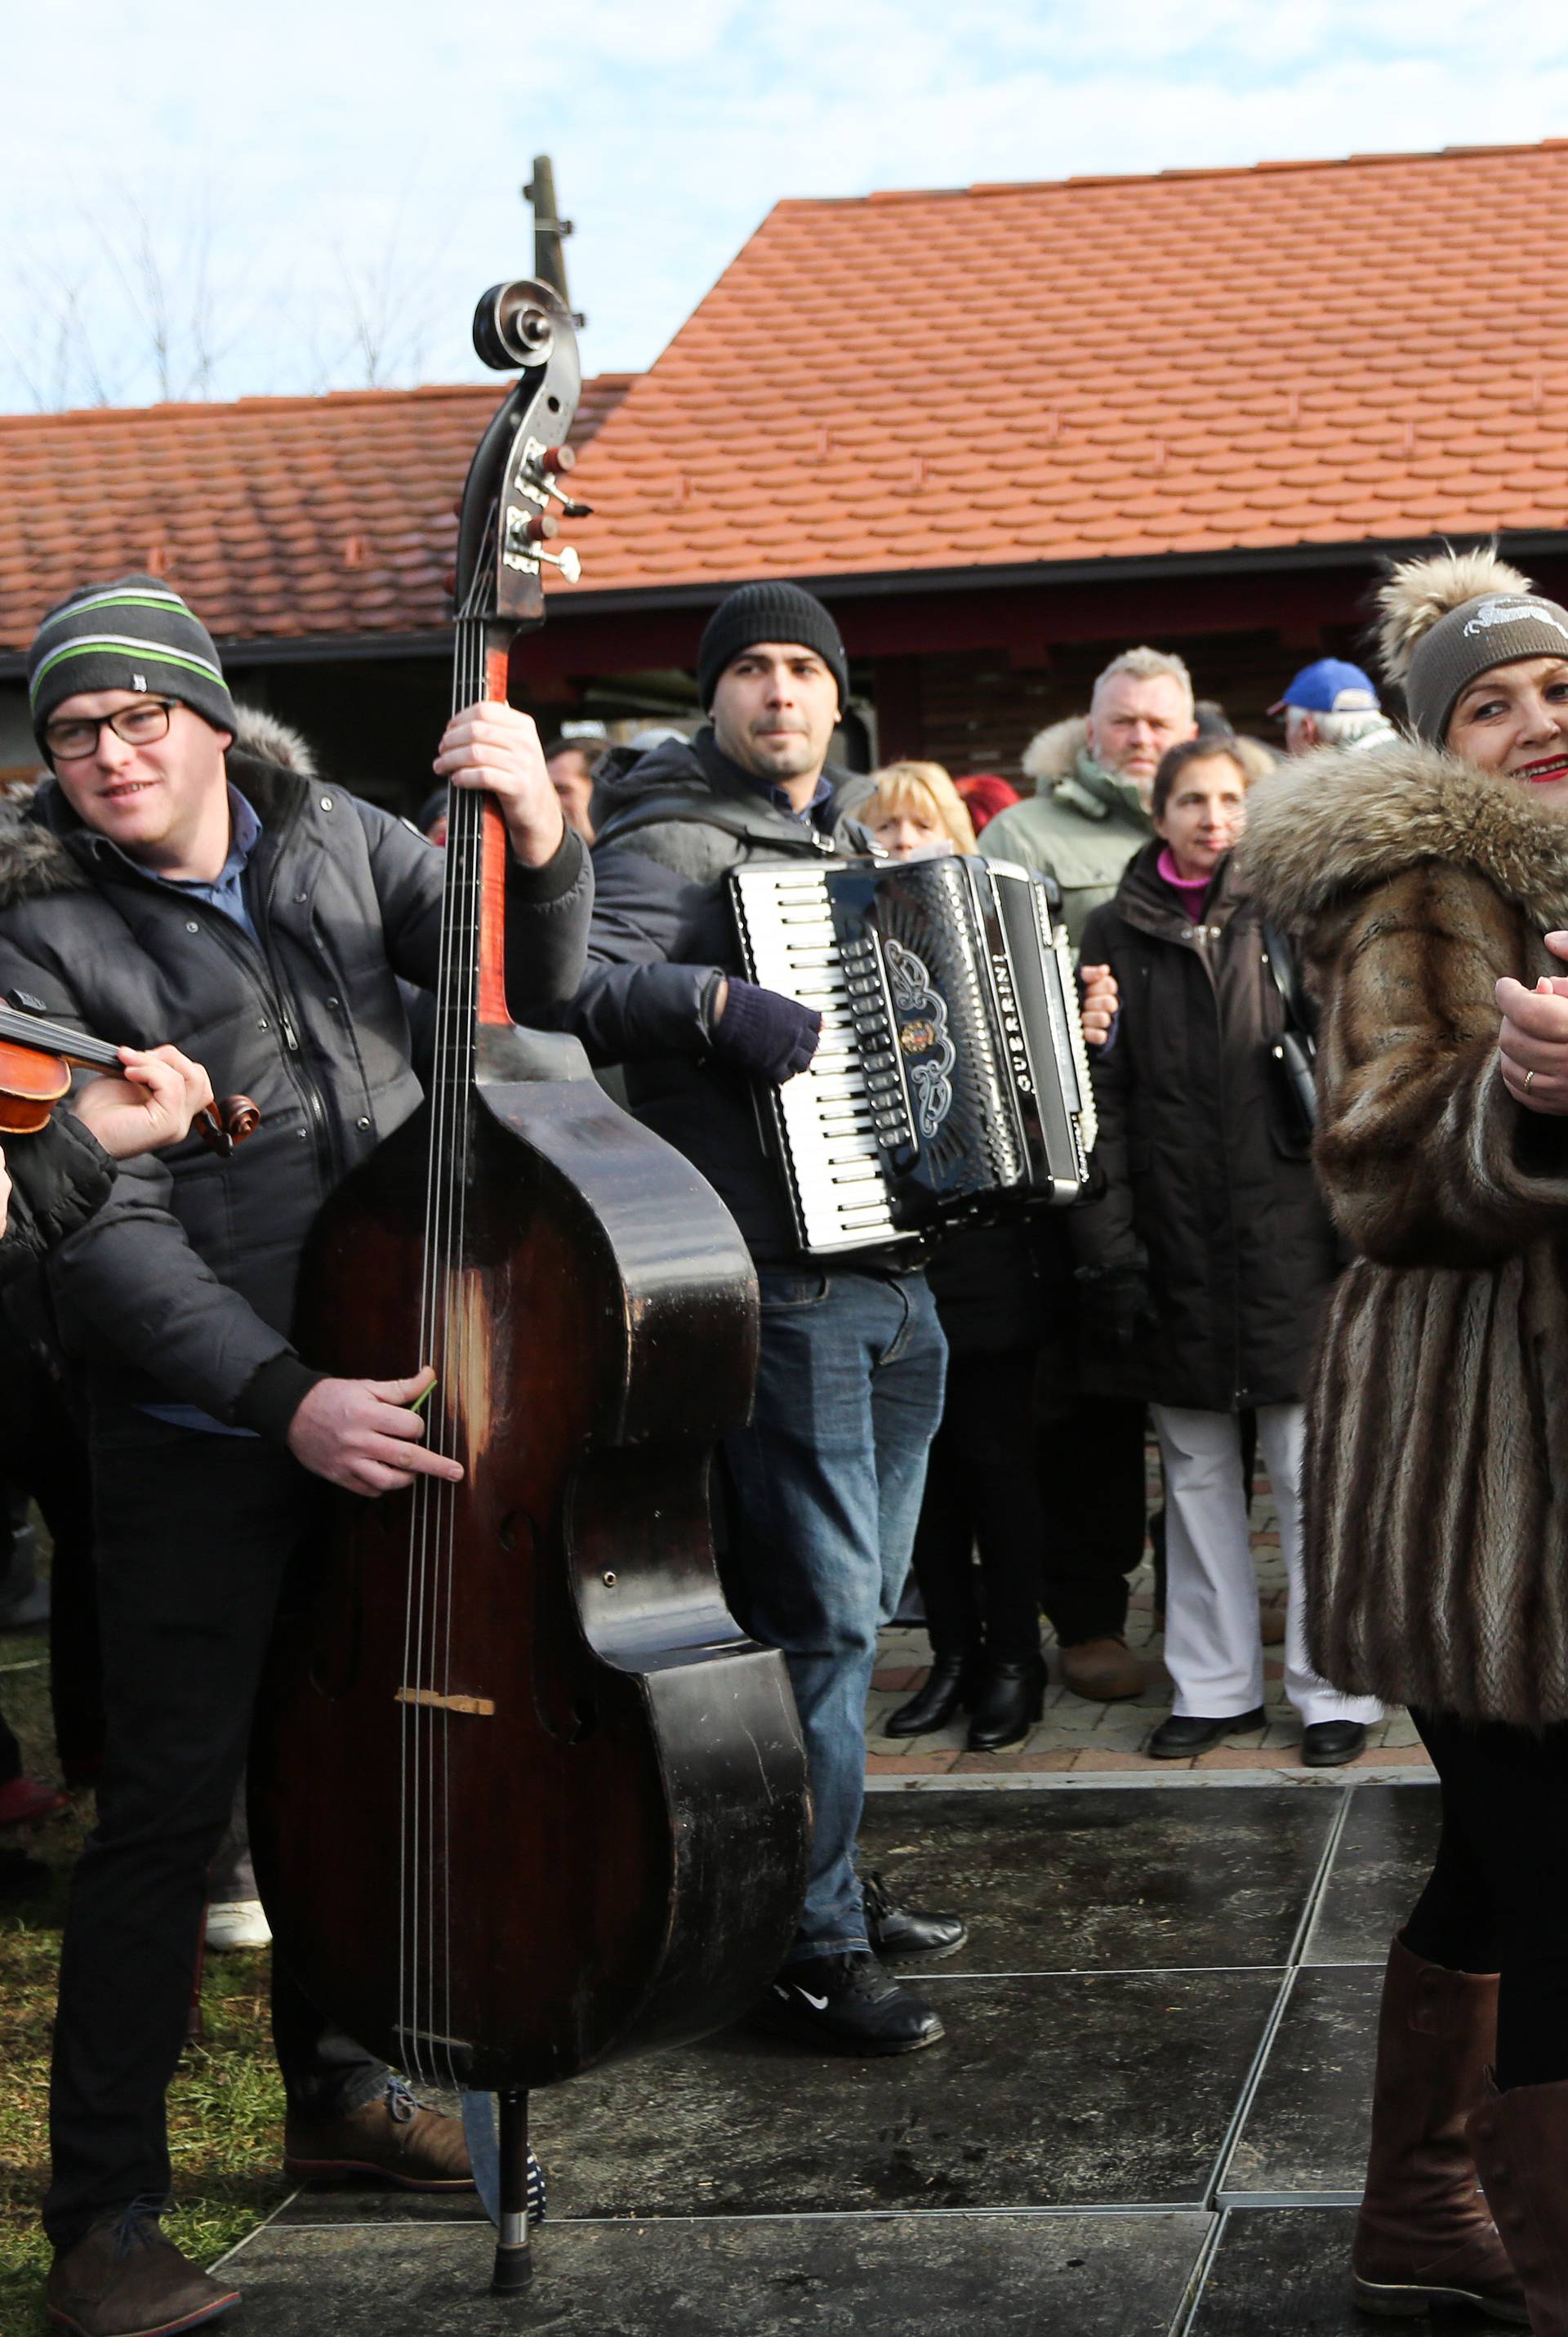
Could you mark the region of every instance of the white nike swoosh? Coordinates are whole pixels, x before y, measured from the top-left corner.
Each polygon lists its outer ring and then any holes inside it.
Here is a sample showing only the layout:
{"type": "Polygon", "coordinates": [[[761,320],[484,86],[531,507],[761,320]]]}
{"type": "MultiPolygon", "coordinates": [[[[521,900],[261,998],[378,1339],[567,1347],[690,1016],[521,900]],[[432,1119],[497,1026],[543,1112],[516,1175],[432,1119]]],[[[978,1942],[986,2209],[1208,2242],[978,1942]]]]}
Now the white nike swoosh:
{"type": "Polygon", "coordinates": [[[802,1988],[800,1992],[806,2002],[818,2009],[826,2009],[829,2000],[826,1996],[818,1997],[802,1988]]]}

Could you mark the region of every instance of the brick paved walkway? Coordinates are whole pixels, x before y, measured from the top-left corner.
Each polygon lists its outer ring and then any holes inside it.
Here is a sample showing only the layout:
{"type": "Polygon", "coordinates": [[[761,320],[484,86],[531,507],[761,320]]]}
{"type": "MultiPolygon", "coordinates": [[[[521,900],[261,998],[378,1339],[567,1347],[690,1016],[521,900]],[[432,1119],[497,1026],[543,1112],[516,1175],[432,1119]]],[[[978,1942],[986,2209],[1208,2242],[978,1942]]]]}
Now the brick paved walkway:
{"type": "MultiPolygon", "coordinates": [[[[872,1776],[1048,1775],[1236,1773],[1249,1776],[1282,1769],[1317,1777],[1299,1766],[1300,1726],[1283,1694],[1281,1648],[1266,1649],[1268,1726],[1233,1738],[1193,1761],[1151,1761],[1142,1748],[1170,1706],[1170,1682],[1161,1659],[1163,1640],[1154,1624],[1153,1565],[1147,1556],[1134,1580],[1129,1642],[1149,1666],[1149,1686],[1143,1698],[1107,1706],[1086,1701],[1060,1687],[1054,1642],[1047,1631],[1046,1644],[1051,1676],[1042,1720],[1019,1745],[998,1755],[965,1752],[965,1722],[917,1740],[889,1739],[879,1733],[879,1724],[919,1682],[930,1657],[924,1629],[896,1627],[885,1632],[868,1711],[868,1775],[872,1776]]],[[[1368,1733],[1368,1752],[1347,1773],[1431,1774],[1426,1754],[1406,1713],[1398,1709],[1368,1733]]],[[[1261,1478],[1252,1511],[1254,1552],[1263,1605],[1282,1613],[1285,1589],[1276,1511],[1267,1481],[1261,1478]]],[[[1151,1506],[1159,1500],[1158,1478],[1151,1452],[1151,1506]]]]}

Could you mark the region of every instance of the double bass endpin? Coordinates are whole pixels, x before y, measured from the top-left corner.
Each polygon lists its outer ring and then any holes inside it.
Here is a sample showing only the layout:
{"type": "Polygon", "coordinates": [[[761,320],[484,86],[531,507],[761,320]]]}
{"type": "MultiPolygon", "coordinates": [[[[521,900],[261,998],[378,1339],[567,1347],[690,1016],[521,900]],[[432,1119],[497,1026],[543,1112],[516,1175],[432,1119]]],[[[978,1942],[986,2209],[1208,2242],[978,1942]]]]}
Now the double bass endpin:
{"type": "Polygon", "coordinates": [[[491,2293],[515,2295],[529,2285],[534,2273],[530,2235],[530,2197],[527,2091],[509,2088],[499,2093],[499,2170],[500,2181],[498,2232],[491,2293]]]}

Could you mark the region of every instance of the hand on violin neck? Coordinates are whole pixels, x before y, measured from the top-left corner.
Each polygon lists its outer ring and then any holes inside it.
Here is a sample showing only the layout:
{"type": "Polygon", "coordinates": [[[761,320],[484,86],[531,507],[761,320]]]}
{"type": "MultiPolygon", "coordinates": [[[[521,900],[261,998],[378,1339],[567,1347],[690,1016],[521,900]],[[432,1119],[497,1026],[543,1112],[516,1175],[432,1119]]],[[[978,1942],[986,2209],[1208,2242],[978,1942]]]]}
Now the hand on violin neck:
{"type": "Polygon", "coordinates": [[[105,1074],[89,1080],[71,1098],[71,1109],[111,1157],[124,1159],[180,1141],[189,1134],[194,1116],[212,1104],[213,1091],[206,1071],[172,1046],[165,1045],[151,1051],[120,1048],[123,1075],[105,1074]]]}
{"type": "Polygon", "coordinates": [[[502,701],[482,700],[454,714],[444,731],[433,766],[436,775],[461,787],[481,789],[492,793],[500,806],[514,856],[526,866],[541,866],[554,856],[563,838],[565,824],[560,799],[546,766],[536,727],[531,718],[502,701]]]}
{"type": "Polygon", "coordinates": [[[404,1489],[421,1473],[456,1482],[464,1475],[460,1462],[423,1448],[426,1423],[411,1406],[434,1384],[434,1372],[428,1366],[408,1378],[382,1382],[362,1379],[328,1378],[318,1381],[298,1405],[287,1430],[288,1447],[305,1468],[346,1490],[368,1497],[404,1489]]]}

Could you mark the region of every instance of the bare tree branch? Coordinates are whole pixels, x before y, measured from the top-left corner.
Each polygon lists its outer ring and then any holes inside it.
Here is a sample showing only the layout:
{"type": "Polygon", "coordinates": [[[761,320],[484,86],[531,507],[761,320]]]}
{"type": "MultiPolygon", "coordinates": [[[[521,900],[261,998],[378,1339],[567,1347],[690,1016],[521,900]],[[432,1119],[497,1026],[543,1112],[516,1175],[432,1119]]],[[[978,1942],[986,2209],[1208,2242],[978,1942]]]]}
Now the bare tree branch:
{"type": "MultiPolygon", "coordinates": [[[[130,188],[120,183],[12,263],[18,325],[0,334],[0,345],[29,401],[37,408],[199,399],[229,393],[221,378],[240,347],[309,356],[314,387],[386,386],[420,379],[427,365],[438,307],[442,251],[432,244],[417,258],[408,252],[406,185],[370,260],[334,247],[335,295],[286,293],[254,269],[223,265],[217,253],[244,248],[241,239],[216,234],[210,189],[156,213],[130,188]],[[270,314],[274,329],[258,329],[270,314]]],[[[245,382],[246,390],[263,393],[285,385],[266,379],[245,382]]]]}

